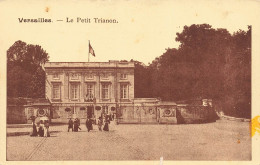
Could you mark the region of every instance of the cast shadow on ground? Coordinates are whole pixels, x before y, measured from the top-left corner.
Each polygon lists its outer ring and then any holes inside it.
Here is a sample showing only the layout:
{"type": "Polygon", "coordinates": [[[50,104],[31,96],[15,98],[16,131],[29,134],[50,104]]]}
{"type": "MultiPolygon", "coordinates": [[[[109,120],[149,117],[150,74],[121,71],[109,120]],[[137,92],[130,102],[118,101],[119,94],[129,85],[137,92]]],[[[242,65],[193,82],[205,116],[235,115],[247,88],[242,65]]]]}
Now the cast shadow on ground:
{"type": "MultiPolygon", "coordinates": [[[[21,136],[30,135],[31,132],[9,132],[8,134],[7,132],[7,137],[12,136],[21,136]]],[[[50,131],[51,137],[58,137],[56,136],[52,136],[53,133],[58,133],[62,131],[50,131]]]]}

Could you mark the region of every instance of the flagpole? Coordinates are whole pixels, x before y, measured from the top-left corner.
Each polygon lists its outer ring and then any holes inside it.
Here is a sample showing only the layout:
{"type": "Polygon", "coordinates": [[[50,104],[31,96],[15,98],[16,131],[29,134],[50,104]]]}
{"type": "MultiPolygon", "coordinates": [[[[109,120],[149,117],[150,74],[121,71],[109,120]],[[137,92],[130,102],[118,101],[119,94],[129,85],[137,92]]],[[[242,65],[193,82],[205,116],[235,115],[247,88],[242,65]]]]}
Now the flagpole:
{"type": "MultiPolygon", "coordinates": [[[[89,61],[90,56],[89,53],[91,51],[88,51],[88,63],[89,61]]],[[[90,45],[90,39],[89,41],[89,47],[90,45]]],[[[90,47],[89,48],[90,50],[90,47]]]]}

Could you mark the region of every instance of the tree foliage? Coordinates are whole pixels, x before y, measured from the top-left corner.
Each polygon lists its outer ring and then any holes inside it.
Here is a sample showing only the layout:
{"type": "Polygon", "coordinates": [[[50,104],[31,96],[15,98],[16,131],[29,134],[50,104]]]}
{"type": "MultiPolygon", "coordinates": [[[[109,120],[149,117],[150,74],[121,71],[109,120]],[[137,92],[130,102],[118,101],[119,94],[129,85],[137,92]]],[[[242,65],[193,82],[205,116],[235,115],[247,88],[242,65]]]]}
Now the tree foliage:
{"type": "Polygon", "coordinates": [[[148,66],[140,66],[136,62],[135,83],[135,97],[141,97],[145,96],[152,97],[159,97],[164,100],[171,100],[175,101],[180,100],[209,98],[213,99],[218,106],[223,108],[226,114],[230,114],[234,116],[246,117],[250,117],[251,111],[251,27],[249,26],[247,31],[240,30],[234,34],[230,34],[226,29],[215,29],[206,23],[201,25],[197,25],[185,26],[182,32],[177,34],[176,41],[181,43],[178,49],[166,49],[165,53],[156,59],[148,66]],[[140,91],[146,91],[144,93],[140,91]]]}
{"type": "Polygon", "coordinates": [[[42,49],[41,46],[37,45],[26,44],[25,42],[19,40],[14,43],[7,51],[7,97],[44,97],[45,93],[45,73],[41,65],[48,61],[49,57],[45,50],[42,49]]]}

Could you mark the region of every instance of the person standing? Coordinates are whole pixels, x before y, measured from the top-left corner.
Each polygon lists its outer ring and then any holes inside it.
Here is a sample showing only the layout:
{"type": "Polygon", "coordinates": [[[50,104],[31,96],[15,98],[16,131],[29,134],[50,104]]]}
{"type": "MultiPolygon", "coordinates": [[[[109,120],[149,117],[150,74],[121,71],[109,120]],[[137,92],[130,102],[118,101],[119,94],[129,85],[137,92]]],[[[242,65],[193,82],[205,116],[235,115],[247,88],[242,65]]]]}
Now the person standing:
{"type": "Polygon", "coordinates": [[[44,128],[43,126],[44,130],[44,137],[49,137],[50,136],[49,131],[49,124],[48,120],[45,120],[44,123],[44,128]]]}
{"type": "Polygon", "coordinates": [[[80,119],[78,118],[74,119],[77,121],[78,129],[81,130],[80,125],[80,119]]]}
{"type": "Polygon", "coordinates": [[[94,121],[91,117],[90,119],[90,130],[93,130],[93,121],[94,121]]]}
{"type": "Polygon", "coordinates": [[[110,120],[111,122],[110,117],[108,114],[107,114],[105,118],[105,121],[109,122],[107,123],[110,124],[110,120]]]}
{"type": "Polygon", "coordinates": [[[36,122],[36,124],[37,135],[38,137],[39,133],[40,121],[36,122]]]}
{"type": "Polygon", "coordinates": [[[114,113],[112,113],[111,118],[112,116],[112,120],[114,120],[114,113]]]}
{"type": "Polygon", "coordinates": [[[47,119],[47,137],[50,137],[49,125],[50,125],[49,121],[47,119]]]}
{"type": "Polygon", "coordinates": [[[44,130],[43,126],[44,128],[43,121],[44,120],[40,120],[40,122],[38,134],[41,138],[42,137],[44,136],[44,130]]]}
{"type": "Polygon", "coordinates": [[[68,124],[68,133],[71,128],[73,133],[74,130],[73,129],[73,122],[71,118],[70,117],[68,124]]]}
{"type": "Polygon", "coordinates": [[[32,132],[30,136],[37,136],[37,130],[36,126],[35,119],[36,118],[32,117],[32,125],[33,127],[32,132]]]}
{"type": "Polygon", "coordinates": [[[109,117],[109,121],[112,121],[112,114],[110,112],[109,117]]]}
{"type": "Polygon", "coordinates": [[[103,124],[102,117],[99,117],[98,121],[98,125],[99,131],[102,131],[102,126],[103,124]]]}
{"type": "Polygon", "coordinates": [[[109,119],[107,118],[105,118],[105,124],[103,130],[105,131],[109,131],[109,119]]]}
{"type": "Polygon", "coordinates": [[[79,125],[78,124],[78,120],[76,118],[74,121],[74,132],[78,132],[79,125]]]}
{"type": "Polygon", "coordinates": [[[90,118],[87,118],[86,122],[86,126],[88,130],[88,132],[93,129],[92,122],[90,118]]]}

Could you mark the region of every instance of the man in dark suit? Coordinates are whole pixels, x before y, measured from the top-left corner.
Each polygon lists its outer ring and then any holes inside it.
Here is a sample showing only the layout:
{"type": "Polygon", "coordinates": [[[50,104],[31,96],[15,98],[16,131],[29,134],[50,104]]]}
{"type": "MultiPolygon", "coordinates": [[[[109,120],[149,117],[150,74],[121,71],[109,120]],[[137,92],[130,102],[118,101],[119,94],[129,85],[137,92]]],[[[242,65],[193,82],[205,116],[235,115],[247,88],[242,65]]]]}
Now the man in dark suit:
{"type": "Polygon", "coordinates": [[[68,133],[71,128],[73,133],[74,130],[73,129],[73,122],[71,118],[70,117],[68,124],[68,133]]]}

